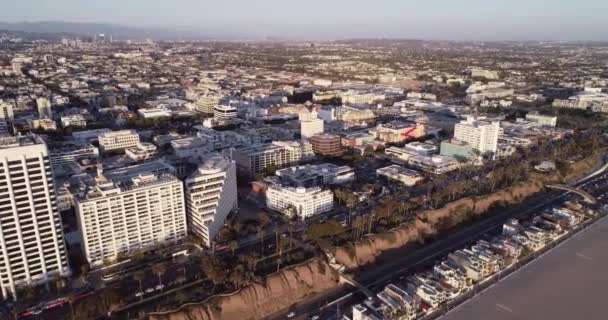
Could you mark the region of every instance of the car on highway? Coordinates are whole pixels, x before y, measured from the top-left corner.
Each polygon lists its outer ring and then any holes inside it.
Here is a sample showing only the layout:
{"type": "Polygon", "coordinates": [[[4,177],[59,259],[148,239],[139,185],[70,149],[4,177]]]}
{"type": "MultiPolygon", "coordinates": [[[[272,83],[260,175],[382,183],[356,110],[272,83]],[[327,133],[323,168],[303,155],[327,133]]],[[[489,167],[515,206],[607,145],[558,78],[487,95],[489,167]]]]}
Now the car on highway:
{"type": "Polygon", "coordinates": [[[139,291],[135,293],[135,297],[140,297],[144,295],[144,292],[140,291],[139,291]]]}
{"type": "Polygon", "coordinates": [[[295,312],[290,312],[287,314],[287,318],[291,318],[295,317],[295,312]]]}
{"type": "Polygon", "coordinates": [[[314,315],[309,318],[311,320],[319,320],[320,318],[320,316],[318,315],[314,315]]]}

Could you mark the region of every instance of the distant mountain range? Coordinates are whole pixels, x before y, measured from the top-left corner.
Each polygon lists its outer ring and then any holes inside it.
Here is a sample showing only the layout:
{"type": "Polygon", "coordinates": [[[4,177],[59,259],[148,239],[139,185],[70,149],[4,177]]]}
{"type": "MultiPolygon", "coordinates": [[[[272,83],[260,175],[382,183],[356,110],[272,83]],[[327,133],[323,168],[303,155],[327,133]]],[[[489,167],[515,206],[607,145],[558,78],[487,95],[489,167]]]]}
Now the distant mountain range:
{"type": "Polygon", "coordinates": [[[103,33],[107,35],[111,35],[115,39],[144,39],[149,38],[158,40],[181,39],[210,39],[207,37],[190,32],[179,31],[159,28],[143,28],[133,27],[104,23],[87,23],[75,22],[53,21],[41,21],[37,22],[22,22],[12,23],[0,22],[0,30],[41,34],[54,34],[77,35],[84,37],[92,37],[96,34],[103,33]]]}

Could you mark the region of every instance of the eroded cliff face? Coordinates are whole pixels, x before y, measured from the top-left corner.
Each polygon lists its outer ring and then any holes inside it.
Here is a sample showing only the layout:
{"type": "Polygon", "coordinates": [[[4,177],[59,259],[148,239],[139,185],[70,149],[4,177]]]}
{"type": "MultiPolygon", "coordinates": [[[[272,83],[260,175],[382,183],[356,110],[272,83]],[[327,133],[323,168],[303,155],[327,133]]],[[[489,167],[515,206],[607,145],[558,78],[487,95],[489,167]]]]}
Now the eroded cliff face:
{"type": "Polygon", "coordinates": [[[352,270],[375,261],[377,257],[385,251],[402,247],[410,243],[418,241],[435,232],[434,228],[429,224],[417,219],[414,225],[394,229],[388,232],[381,234],[373,235],[366,239],[355,244],[351,247],[340,247],[336,248],[335,257],[337,262],[343,265],[348,269],[352,270]]]}
{"type": "Polygon", "coordinates": [[[337,287],[339,279],[338,274],[333,270],[321,259],[314,259],[304,264],[287,268],[268,277],[265,284],[256,283],[248,286],[233,294],[213,297],[203,303],[186,305],[177,310],[160,314],[153,314],[149,315],[149,320],[228,320],[233,319],[237,320],[260,319],[300,301],[306,297],[337,287]]]}
{"type": "Polygon", "coordinates": [[[481,215],[485,213],[493,206],[500,204],[512,204],[517,203],[534,194],[543,190],[543,184],[537,181],[531,181],[492,194],[476,198],[466,198],[455,201],[442,208],[419,213],[414,225],[410,225],[395,229],[383,234],[374,235],[349,247],[340,247],[336,249],[336,261],[343,265],[348,269],[352,270],[375,261],[377,257],[385,251],[402,247],[410,243],[414,243],[436,233],[441,223],[443,228],[454,226],[470,218],[471,215],[481,215]]]}

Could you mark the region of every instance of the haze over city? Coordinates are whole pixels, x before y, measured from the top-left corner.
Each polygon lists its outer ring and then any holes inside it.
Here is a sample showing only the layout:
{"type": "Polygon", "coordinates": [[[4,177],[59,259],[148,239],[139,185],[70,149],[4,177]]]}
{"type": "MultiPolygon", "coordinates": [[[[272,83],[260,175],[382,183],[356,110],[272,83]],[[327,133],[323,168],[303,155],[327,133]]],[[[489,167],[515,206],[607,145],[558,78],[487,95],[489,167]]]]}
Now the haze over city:
{"type": "Polygon", "coordinates": [[[0,320],[526,320],[606,320],[608,221],[608,1],[490,0],[375,0],[242,1],[150,0],[5,0],[0,9],[0,320]]]}
{"type": "Polygon", "coordinates": [[[131,27],[167,29],[182,35],[232,39],[256,39],[266,37],[277,37],[296,40],[327,40],[347,38],[406,38],[452,40],[566,40],[570,41],[607,40],[608,18],[608,2],[600,0],[565,1],[537,0],[490,1],[476,0],[454,1],[447,0],[425,1],[399,0],[383,0],[371,2],[363,0],[335,0],[329,1],[315,0],[293,3],[277,0],[248,1],[244,0],[204,1],[190,0],[165,1],[159,0],[101,1],[58,0],[52,1],[21,0],[3,2],[0,22],[43,21],[88,22],[118,24],[131,27]]]}

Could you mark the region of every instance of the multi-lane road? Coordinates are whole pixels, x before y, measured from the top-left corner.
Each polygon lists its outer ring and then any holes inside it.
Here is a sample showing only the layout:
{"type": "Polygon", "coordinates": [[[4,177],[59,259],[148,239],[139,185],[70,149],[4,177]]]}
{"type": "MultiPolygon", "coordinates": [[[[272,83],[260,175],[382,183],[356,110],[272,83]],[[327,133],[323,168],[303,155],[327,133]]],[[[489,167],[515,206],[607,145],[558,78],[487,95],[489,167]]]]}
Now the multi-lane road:
{"type": "MultiPolygon", "coordinates": [[[[536,213],[545,206],[551,205],[564,197],[569,192],[561,191],[550,191],[535,195],[523,203],[518,205],[512,206],[452,232],[404,256],[363,271],[356,277],[357,281],[366,287],[373,289],[382,287],[414,272],[418,269],[425,268],[454,250],[458,249],[501,227],[504,222],[508,220],[536,213]]],[[[291,319],[304,320],[318,315],[322,319],[330,319],[335,318],[339,310],[343,310],[362,298],[362,294],[356,288],[348,286],[341,286],[336,289],[303,302],[268,317],[269,320],[285,319],[292,313],[291,319]]],[[[606,184],[608,177],[602,170],[597,174],[593,174],[573,185],[579,187],[599,183],[606,184]]]]}

